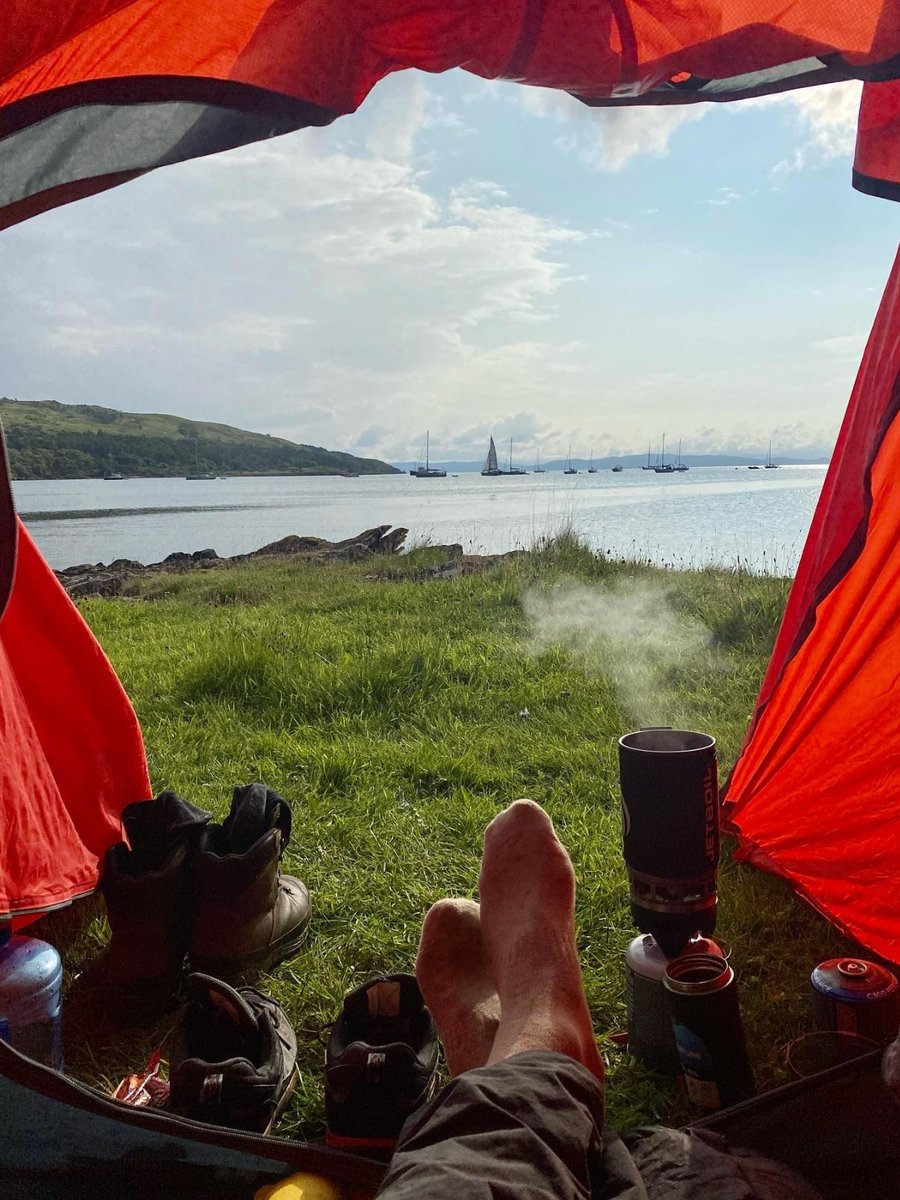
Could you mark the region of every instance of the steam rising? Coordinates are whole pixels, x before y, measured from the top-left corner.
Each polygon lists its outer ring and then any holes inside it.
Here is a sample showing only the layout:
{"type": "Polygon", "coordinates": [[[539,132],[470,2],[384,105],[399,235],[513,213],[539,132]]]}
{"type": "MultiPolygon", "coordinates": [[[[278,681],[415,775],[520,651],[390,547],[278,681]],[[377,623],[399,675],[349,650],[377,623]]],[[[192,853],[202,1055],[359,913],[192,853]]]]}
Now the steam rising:
{"type": "Polygon", "coordinates": [[[531,648],[536,654],[558,645],[581,658],[587,669],[606,676],[614,685],[625,714],[636,726],[683,725],[691,718],[689,693],[698,682],[698,677],[726,669],[712,647],[712,634],[700,621],[680,613],[673,607],[671,589],[643,581],[626,581],[598,589],[568,579],[550,590],[533,588],[523,596],[523,609],[531,624],[531,648]]]}

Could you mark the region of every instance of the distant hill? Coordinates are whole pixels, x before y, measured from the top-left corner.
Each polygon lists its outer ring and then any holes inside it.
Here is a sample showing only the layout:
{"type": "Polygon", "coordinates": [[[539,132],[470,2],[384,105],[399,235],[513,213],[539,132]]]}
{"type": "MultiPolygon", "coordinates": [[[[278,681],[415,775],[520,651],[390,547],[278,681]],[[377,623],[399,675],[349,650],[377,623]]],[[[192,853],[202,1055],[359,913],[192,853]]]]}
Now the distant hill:
{"type": "Polygon", "coordinates": [[[172,415],[128,412],[91,405],[68,405],[53,401],[20,401],[0,397],[0,419],[4,427],[13,478],[21,479],[93,478],[112,471],[127,476],[182,476],[192,473],[272,475],[332,475],[396,473],[395,467],[376,459],[366,459],[214,423],[194,421],[172,415]]]}
{"type": "MultiPolygon", "coordinates": [[[[754,455],[748,452],[742,454],[682,454],[682,462],[690,467],[702,467],[725,466],[744,467],[754,464],[762,464],[765,459],[765,453],[754,455]]],[[[624,468],[639,468],[647,463],[647,454],[627,454],[629,455],[600,457],[594,459],[594,466],[601,470],[609,470],[619,463],[624,468]]],[[[431,458],[430,465],[452,472],[466,473],[481,471],[483,461],[439,461],[431,458]]],[[[802,458],[789,455],[773,455],[773,461],[779,465],[819,465],[828,463],[828,457],[802,458]]],[[[566,459],[541,461],[541,465],[548,473],[562,471],[566,465],[566,459]]],[[[587,471],[590,459],[572,457],[572,465],[580,471],[587,471]]],[[[520,456],[514,456],[514,465],[523,467],[529,471],[533,470],[533,462],[520,456]]],[[[415,468],[418,464],[411,461],[393,464],[402,471],[415,468]]]]}

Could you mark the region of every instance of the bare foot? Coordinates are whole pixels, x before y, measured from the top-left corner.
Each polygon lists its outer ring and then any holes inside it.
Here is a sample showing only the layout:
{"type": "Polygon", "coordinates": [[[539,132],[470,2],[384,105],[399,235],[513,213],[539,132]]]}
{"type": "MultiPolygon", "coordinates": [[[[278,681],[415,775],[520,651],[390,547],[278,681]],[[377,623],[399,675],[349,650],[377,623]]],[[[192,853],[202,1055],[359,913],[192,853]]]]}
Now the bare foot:
{"type": "Polygon", "coordinates": [[[500,1003],[493,983],[483,938],[478,903],[464,899],[444,899],[432,906],[425,918],[416,964],[416,975],[425,1001],[433,1016],[442,1040],[449,1069],[453,1076],[487,1063],[497,1030],[500,1016],[500,1003]]]}
{"type": "Polygon", "coordinates": [[[491,822],[484,834],[484,852],[479,884],[481,903],[481,925],[493,978],[500,999],[501,1019],[488,1062],[492,1064],[523,1050],[546,1049],[570,1055],[602,1079],[604,1066],[597,1050],[583,988],[574,932],[575,876],[569,856],[557,838],[551,820],[540,806],[529,800],[518,800],[491,822]]]}

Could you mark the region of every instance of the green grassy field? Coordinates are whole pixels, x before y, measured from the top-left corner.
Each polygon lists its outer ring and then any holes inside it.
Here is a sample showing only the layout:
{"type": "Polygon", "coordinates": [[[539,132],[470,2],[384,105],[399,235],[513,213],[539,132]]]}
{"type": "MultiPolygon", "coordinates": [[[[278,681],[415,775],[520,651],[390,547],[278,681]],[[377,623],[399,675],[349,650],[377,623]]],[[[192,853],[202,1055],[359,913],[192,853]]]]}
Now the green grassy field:
{"type": "MultiPolygon", "coordinates": [[[[743,737],[787,594],[788,581],[711,570],[677,573],[598,559],[565,535],[541,549],[476,576],[418,582],[413,572],[435,555],[424,548],[391,563],[393,579],[371,578],[378,568],[283,563],[137,580],[126,599],[86,601],[81,609],[110,656],[136,706],[145,734],[155,790],[171,788],[224,817],[233,785],[262,779],[292,802],[295,828],[284,867],[309,883],[315,911],[309,947],[260,983],[286,1006],[300,1038],[302,1083],[278,1131],[316,1139],[323,1131],[321,1028],[336,1015],[344,993],[378,971],[411,970],[423,913],[441,895],[475,895],[482,828],[511,799],[528,795],[546,806],[573,858],[578,877],[578,939],[595,1027],[608,1062],[608,1113],[613,1124],[683,1120],[685,1113],[671,1087],[652,1078],[606,1037],[625,1026],[624,951],[632,936],[621,851],[615,739],[636,726],[663,722],[707,731],[718,737],[723,780],[743,737]]],[[[762,1088],[785,1080],[784,1047],[808,1024],[808,971],[844,943],[779,881],[728,862],[721,873],[719,934],[733,942],[748,1038],[762,1088]]],[[[67,1006],[66,1063],[72,1074],[106,1087],[142,1065],[147,1051],[166,1040],[174,1018],[124,1031],[105,1016],[102,992],[81,987],[67,1006]]],[[[42,921],[43,933],[64,949],[70,980],[100,955],[107,932],[99,900],[42,921]]]]}

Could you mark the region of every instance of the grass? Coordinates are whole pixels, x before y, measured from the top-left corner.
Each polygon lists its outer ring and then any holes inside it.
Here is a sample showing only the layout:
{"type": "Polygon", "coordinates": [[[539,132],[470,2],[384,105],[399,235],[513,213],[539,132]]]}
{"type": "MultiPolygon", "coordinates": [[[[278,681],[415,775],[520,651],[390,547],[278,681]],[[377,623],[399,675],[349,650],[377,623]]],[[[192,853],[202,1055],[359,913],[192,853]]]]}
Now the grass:
{"type": "MultiPolygon", "coordinates": [[[[323,1131],[321,1026],[333,1019],[346,992],[377,971],[411,970],[423,913],[440,895],[475,895],[482,828],[512,798],[526,794],[545,804],[573,858],[579,881],[577,927],[589,1001],[608,1064],[608,1116],[614,1124],[685,1119],[675,1092],[616,1049],[607,1036],[625,1025],[624,950],[633,936],[620,845],[616,737],[639,724],[674,723],[716,734],[723,779],[743,737],[787,594],[788,581],[710,569],[683,573],[609,561],[564,535],[478,575],[417,582],[415,568],[433,562],[428,546],[401,560],[409,578],[373,579],[371,564],[316,566],[294,561],[136,580],[125,599],[84,601],[81,608],[122,677],[144,727],[154,789],[171,788],[224,817],[233,785],[260,778],[290,799],[295,827],[284,868],[307,881],[314,901],[313,933],[308,949],[261,981],[285,1006],[299,1034],[303,1082],[278,1130],[316,1139],[323,1131]]],[[[808,1023],[808,971],[843,945],[838,935],[777,880],[727,861],[721,876],[719,933],[733,943],[749,1043],[762,1088],[784,1080],[784,1046],[808,1023]]],[[[105,1087],[137,1067],[169,1035],[172,1019],[126,1031],[104,1018],[102,993],[84,987],[67,1007],[66,1054],[71,1073],[105,1087]]],[[[99,956],[107,934],[99,900],[44,919],[39,928],[64,951],[70,980],[99,956]]]]}

